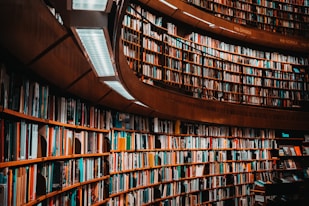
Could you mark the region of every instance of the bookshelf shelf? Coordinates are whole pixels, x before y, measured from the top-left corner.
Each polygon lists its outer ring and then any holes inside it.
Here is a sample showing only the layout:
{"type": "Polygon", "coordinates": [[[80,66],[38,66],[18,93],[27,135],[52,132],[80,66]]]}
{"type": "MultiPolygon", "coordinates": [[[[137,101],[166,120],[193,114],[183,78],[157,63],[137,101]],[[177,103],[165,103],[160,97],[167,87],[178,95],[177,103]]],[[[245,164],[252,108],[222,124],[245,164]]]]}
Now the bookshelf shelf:
{"type": "Polygon", "coordinates": [[[219,101],[242,104],[248,104],[268,107],[291,108],[300,107],[304,102],[308,101],[308,69],[309,64],[306,56],[286,54],[264,50],[256,50],[240,45],[235,45],[195,32],[191,32],[190,28],[184,28],[188,30],[184,35],[176,34],[181,32],[183,28],[177,28],[176,23],[166,22],[160,18],[160,14],[154,14],[149,12],[140,5],[131,4],[124,18],[122,34],[125,55],[130,66],[141,80],[148,79],[144,82],[155,86],[158,79],[160,83],[179,87],[182,93],[188,92],[188,94],[194,97],[208,100],[213,99],[219,101]],[[134,9],[139,18],[134,18],[135,24],[141,25],[136,36],[138,42],[143,42],[139,47],[135,46],[135,41],[131,44],[128,38],[129,34],[135,34],[135,27],[130,24],[131,20],[131,14],[134,9]],[[166,25],[167,31],[159,31],[155,29],[157,25],[152,23],[157,18],[161,19],[160,25],[166,25]],[[142,29],[144,25],[148,28],[147,32],[152,32],[154,36],[146,35],[142,29]],[[149,13],[150,19],[145,18],[149,13]]]}
{"type": "Polygon", "coordinates": [[[269,32],[273,32],[285,35],[301,36],[305,37],[308,30],[309,14],[309,6],[304,0],[303,3],[295,4],[288,1],[240,1],[224,1],[226,0],[218,1],[208,1],[204,0],[198,1],[185,0],[183,1],[195,6],[200,9],[213,15],[227,20],[233,22],[255,28],[261,29],[269,32]]]}
{"type": "MultiPolygon", "coordinates": [[[[26,206],[35,205],[45,200],[56,196],[61,194],[72,190],[78,188],[82,187],[82,186],[97,182],[104,180],[106,180],[110,177],[108,176],[104,176],[106,177],[97,178],[90,181],[88,181],[81,183],[77,183],[73,185],[60,189],[62,190],[52,192],[46,195],[44,195],[40,197],[35,200],[32,201],[25,204],[24,205],[26,206]]],[[[91,205],[99,204],[102,204],[108,200],[104,200],[106,201],[101,201],[94,204],[91,205]]]]}
{"type": "MultiPolygon", "coordinates": [[[[252,126],[254,131],[261,130],[255,128],[266,128],[265,133],[273,129],[289,127],[297,130],[307,128],[307,113],[299,116],[300,112],[296,112],[290,111],[277,113],[277,109],[273,110],[263,109],[262,110],[258,107],[238,107],[238,103],[232,106],[228,104],[218,104],[217,100],[214,103],[197,101],[185,97],[177,98],[182,95],[179,95],[175,98],[173,94],[167,92],[168,97],[161,95],[165,102],[160,105],[160,99],[153,101],[154,96],[161,96],[159,92],[152,92],[153,90],[144,85],[140,88],[138,83],[132,81],[136,91],[140,92],[143,96],[145,92],[151,93],[151,104],[149,104],[149,110],[145,109],[139,112],[149,115],[154,115],[159,114],[163,117],[173,118],[178,117],[177,111],[181,111],[182,119],[189,119],[193,121],[214,123],[213,128],[220,128],[216,124],[234,125],[226,127],[239,129],[241,134],[219,133],[209,134],[204,131],[197,135],[194,129],[189,132],[185,135],[175,134],[173,127],[168,123],[159,127],[160,132],[149,131],[141,129],[119,129],[119,131],[123,131],[134,134],[162,136],[167,139],[171,136],[175,139],[185,138],[191,134],[192,138],[212,139],[232,141],[238,139],[239,142],[250,142],[244,147],[240,147],[234,152],[244,152],[248,154],[252,151],[257,151],[261,155],[261,159],[252,158],[256,164],[260,164],[259,168],[254,172],[262,175],[273,171],[273,169],[268,168],[275,158],[268,156],[263,158],[263,154],[268,154],[271,150],[274,141],[279,141],[270,134],[270,137],[264,138],[262,132],[253,133],[246,131],[244,127],[252,126]],[[252,146],[251,140],[259,139],[258,146],[252,146]],[[170,105],[175,106],[175,102],[180,103],[173,109],[170,105]],[[266,149],[260,149],[267,144],[266,149]],[[186,105],[185,109],[180,105],[186,105]],[[226,120],[225,116],[231,119],[226,120]]],[[[17,52],[17,56],[22,57],[24,63],[30,67],[26,72],[34,71],[47,79],[50,77],[50,81],[66,91],[75,91],[75,93],[95,102],[129,111],[141,109],[130,102],[121,101],[115,93],[98,82],[91,71],[90,67],[82,57],[80,50],[75,44],[71,34],[57,24],[57,26],[53,26],[45,31],[38,29],[34,35],[27,34],[15,43],[4,43],[10,50],[14,50],[19,43],[22,47],[38,37],[39,42],[42,42],[42,37],[47,38],[43,41],[44,45],[23,54],[23,50],[28,51],[29,47],[27,49],[23,48],[17,52]],[[65,75],[59,75],[59,71],[63,70],[63,68],[67,68],[65,75]],[[55,28],[56,32],[47,32],[55,28]],[[68,52],[68,48],[72,48],[72,52],[68,52]],[[50,49],[50,45],[55,46],[50,49]],[[50,62],[55,62],[51,66],[50,62]],[[46,65],[46,70],[42,69],[46,65]],[[72,59],[78,59],[73,62],[72,59]]],[[[259,81],[264,76],[259,74],[260,70],[260,66],[250,64],[251,55],[234,50],[232,51],[222,48],[214,43],[214,46],[210,47],[209,52],[218,53],[231,59],[222,63],[220,57],[204,57],[199,51],[192,51],[182,46],[176,44],[170,39],[171,43],[165,42],[169,46],[171,51],[176,53],[174,56],[170,55],[170,64],[184,64],[184,68],[178,69],[171,68],[167,66],[152,71],[149,79],[154,82],[161,78],[158,72],[162,72],[162,78],[166,75],[165,71],[169,69],[176,77],[172,80],[166,81],[176,87],[181,87],[178,81],[182,81],[184,86],[187,90],[200,88],[201,84],[197,83],[191,84],[190,79],[198,78],[195,81],[199,82],[202,78],[198,79],[202,73],[201,67],[205,65],[194,58],[206,59],[210,62],[207,68],[212,72],[211,77],[207,80],[220,82],[222,77],[226,84],[234,89],[228,89],[231,95],[244,93],[239,89],[243,84],[247,89],[252,86],[251,81],[259,81]],[[225,73],[220,69],[216,69],[223,64],[229,65],[225,73]],[[243,62],[237,62],[234,66],[233,59],[238,58],[243,58],[243,62]],[[180,50],[184,51],[186,55],[182,55],[177,56],[180,50]],[[185,74],[183,79],[178,76],[182,71],[185,74]],[[236,78],[241,75],[242,81],[236,78]],[[246,70],[252,70],[252,74],[246,70]],[[242,66],[245,70],[240,69],[242,66]]],[[[98,160],[107,164],[112,162],[107,161],[111,155],[125,152],[130,153],[162,153],[169,151],[173,154],[188,151],[192,154],[199,151],[204,153],[212,151],[224,154],[232,151],[231,147],[221,146],[211,149],[194,146],[181,148],[170,146],[166,146],[158,148],[149,146],[150,149],[146,149],[140,146],[138,148],[115,149],[115,143],[113,150],[105,149],[102,152],[92,151],[89,155],[87,149],[81,154],[58,155],[54,156],[43,157],[27,160],[4,162],[0,162],[0,174],[6,168],[11,169],[28,168],[35,171],[35,167],[44,164],[48,166],[52,163],[61,162],[75,163],[79,161],[98,160]]],[[[69,124],[65,121],[51,120],[48,118],[34,117],[30,115],[25,115],[5,107],[1,109],[1,119],[6,118],[13,122],[23,120],[27,123],[36,124],[40,126],[47,125],[51,128],[62,127],[75,132],[98,133],[102,133],[103,137],[118,129],[109,127],[97,128],[88,124],[82,126],[69,124]]],[[[157,166],[141,168],[134,170],[126,170],[123,172],[114,173],[109,171],[103,174],[103,177],[89,179],[80,183],[74,183],[57,191],[52,191],[40,198],[29,202],[25,204],[34,205],[40,202],[62,196],[66,198],[71,196],[66,196],[69,191],[80,193],[81,191],[87,193],[95,183],[104,184],[114,179],[117,174],[119,176],[124,174],[133,175],[137,172],[141,173],[155,171],[163,168],[161,164],[157,166]]],[[[237,184],[228,184],[227,187],[236,187],[237,191],[234,195],[223,196],[219,199],[213,200],[202,200],[200,206],[204,203],[220,203],[226,200],[236,201],[240,204],[252,203],[252,194],[248,192],[248,187],[252,188],[253,182],[247,180],[237,184]]],[[[222,174],[210,174],[197,177],[181,178],[177,181],[171,180],[165,181],[161,184],[171,185],[175,182],[179,184],[196,181],[202,179],[213,180],[217,178],[225,178],[225,175],[233,175],[235,179],[245,179],[253,173],[245,170],[241,172],[225,172],[222,174]]],[[[206,161],[208,163],[194,163],[193,161],[186,163],[169,164],[164,168],[171,169],[179,167],[194,167],[210,165],[226,165],[230,164],[239,165],[247,165],[252,161],[245,157],[235,160],[206,161]]],[[[119,197],[125,199],[132,193],[132,195],[140,194],[148,189],[148,186],[141,186],[116,194],[104,195],[103,200],[93,202],[93,206],[111,202],[111,205],[117,205],[117,201],[113,202],[119,197]]],[[[46,15],[42,14],[37,22],[35,15],[31,15],[28,8],[24,3],[20,8],[26,8],[25,12],[19,12],[22,14],[29,12],[29,17],[34,23],[28,22],[12,32],[10,28],[7,33],[14,34],[21,28],[29,27],[36,28],[41,28],[38,22],[40,21],[49,26],[49,23],[40,19],[45,19],[46,15]]],[[[199,191],[194,190],[186,193],[182,192],[160,199],[154,198],[153,203],[165,202],[164,200],[177,201],[177,198],[186,198],[190,195],[203,197],[203,194],[197,194],[199,191]]],[[[134,42],[137,35],[141,35],[143,32],[134,32],[138,27],[131,29],[127,29],[128,34],[132,33],[136,36],[128,37],[130,40],[124,40],[123,45],[131,47],[130,50],[137,50],[141,49],[141,42],[134,42]]],[[[135,65],[144,64],[149,67],[156,65],[158,67],[161,65],[150,61],[149,63],[141,62],[140,57],[142,53],[138,51],[137,56],[129,57],[133,69],[135,65]]],[[[178,28],[171,25],[172,28],[168,30],[165,25],[160,28],[161,30],[157,29],[153,34],[162,32],[162,28],[166,32],[170,32],[174,38],[183,37],[177,32],[178,28]]],[[[162,40],[147,34],[143,34],[150,45],[160,44],[162,40]]],[[[282,85],[289,81],[287,77],[278,77],[270,75],[266,78],[270,81],[268,82],[282,80],[282,85]]],[[[165,52],[157,46],[153,53],[149,48],[143,50],[151,54],[150,59],[162,54],[158,50],[165,52]]],[[[274,60],[270,64],[283,65],[289,64],[289,62],[284,60],[274,60]]],[[[214,190],[219,189],[224,193],[225,186],[221,186],[204,190],[209,191],[214,195],[214,190]]],[[[154,193],[161,183],[149,184],[154,193]]],[[[258,55],[254,59],[261,60],[257,64],[262,64],[265,58],[258,55]]],[[[288,76],[295,73],[290,71],[283,71],[288,76]]],[[[257,97],[258,95],[247,93],[247,97],[257,97]]],[[[181,40],[191,45],[193,43],[183,38],[181,40]]],[[[276,89],[276,86],[265,86],[265,88],[272,89],[276,89]]],[[[254,88],[261,88],[260,84],[254,84],[254,88]]],[[[208,89],[215,93],[219,89],[208,89]]],[[[145,19],[151,19],[149,12],[145,19]]],[[[123,68],[127,69],[128,65],[123,64],[123,68]]],[[[151,4],[158,1],[147,1],[151,4]]],[[[5,10],[2,17],[8,14],[5,10]]],[[[182,16],[176,11],[173,14],[182,16]]],[[[197,48],[204,49],[200,44],[197,48]]],[[[39,5],[33,2],[29,5],[39,5]]],[[[25,20],[21,20],[22,23],[16,25],[22,25],[25,20]]],[[[12,41],[7,38],[1,38],[5,40],[12,41]]],[[[121,54],[121,50],[114,53],[121,54]]],[[[146,94],[146,103],[149,101],[146,94]]],[[[284,86],[282,90],[288,91],[284,86]]],[[[119,73],[126,74],[125,72],[119,71],[119,73]]],[[[21,11],[17,7],[15,11],[21,11]]],[[[36,10],[40,11],[41,6],[36,10]]],[[[271,71],[276,73],[276,69],[271,71]]],[[[128,81],[133,80],[128,77],[128,81]]],[[[237,99],[232,101],[237,103],[237,99]]],[[[306,48],[306,42],[303,47],[306,48]]],[[[145,24],[149,22],[143,21],[145,24]]],[[[141,75],[140,71],[136,71],[141,75]]],[[[192,201],[188,199],[184,201],[192,201]]],[[[50,23],[54,25],[55,22],[50,23]]],[[[139,123],[136,125],[143,125],[139,123]]],[[[131,90],[133,89],[128,85],[131,90]]]]}
{"type": "Polygon", "coordinates": [[[38,81],[34,78],[22,73],[18,69],[3,63],[0,69],[1,92],[0,137],[0,158],[1,193],[5,195],[0,204],[9,205],[18,205],[57,204],[67,204],[74,205],[78,201],[85,205],[102,202],[108,197],[104,191],[109,180],[108,167],[109,151],[107,138],[109,131],[106,126],[108,122],[109,111],[92,105],[72,96],[55,95],[47,84],[38,81]],[[90,196],[82,195],[90,193],[90,196]]]}
{"type": "MultiPolygon", "coordinates": [[[[232,195],[226,195],[218,199],[215,199],[209,202],[223,203],[228,200],[235,201],[252,201],[251,194],[242,191],[248,190],[240,188],[251,188],[254,183],[254,176],[258,174],[263,175],[273,170],[273,160],[270,155],[270,151],[272,151],[271,144],[274,138],[274,131],[231,127],[202,125],[195,125],[196,131],[194,134],[191,130],[193,126],[189,124],[184,124],[179,134],[172,133],[175,130],[168,132],[154,132],[134,130],[129,130],[124,128],[111,130],[110,141],[113,149],[115,146],[123,148],[123,150],[111,150],[110,169],[111,181],[110,196],[112,204],[116,204],[127,200],[134,204],[154,204],[159,202],[163,203],[168,200],[175,201],[182,199],[189,198],[187,204],[192,204],[196,205],[204,203],[201,199],[205,192],[210,196],[216,190],[224,191],[226,186],[233,185],[234,191],[232,195]],[[209,184],[215,184],[212,186],[205,186],[203,190],[199,187],[200,181],[205,181],[209,184]],[[239,148],[232,149],[232,142],[239,144],[239,148]],[[155,194],[154,191],[161,192],[161,197],[154,198],[155,194]],[[179,190],[183,187],[188,188],[181,191],[179,190]],[[231,182],[227,185],[226,180],[231,182]],[[140,194],[147,194],[147,197],[140,194]],[[256,157],[251,157],[254,153],[256,157]]],[[[173,123],[168,123],[163,120],[153,120],[154,123],[153,128],[157,128],[159,126],[168,125],[173,128],[173,123]]],[[[126,121],[127,122],[132,122],[129,117],[126,121]]],[[[160,129],[153,130],[160,131],[160,129]]]]}
{"type": "Polygon", "coordinates": [[[4,162],[0,163],[0,169],[2,169],[8,167],[13,167],[29,165],[34,164],[42,163],[52,161],[63,160],[76,159],[83,158],[100,157],[104,157],[104,156],[108,157],[110,153],[102,153],[98,154],[91,154],[73,155],[60,156],[50,157],[45,157],[33,159],[25,160],[12,161],[8,162],[4,162]]]}

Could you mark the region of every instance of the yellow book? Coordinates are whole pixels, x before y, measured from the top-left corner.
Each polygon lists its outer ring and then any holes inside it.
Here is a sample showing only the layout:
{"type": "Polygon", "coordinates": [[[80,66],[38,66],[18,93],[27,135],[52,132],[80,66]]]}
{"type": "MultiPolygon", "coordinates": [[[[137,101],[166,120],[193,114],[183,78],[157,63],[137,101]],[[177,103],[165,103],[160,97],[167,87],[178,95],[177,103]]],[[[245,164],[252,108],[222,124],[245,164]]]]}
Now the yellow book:
{"type": "Polygon", "coordinates": [[[152,153],[148,153],[148,157],[149,167],[154,167],[155,166],[154,163],[154,154],[152,153]]]}

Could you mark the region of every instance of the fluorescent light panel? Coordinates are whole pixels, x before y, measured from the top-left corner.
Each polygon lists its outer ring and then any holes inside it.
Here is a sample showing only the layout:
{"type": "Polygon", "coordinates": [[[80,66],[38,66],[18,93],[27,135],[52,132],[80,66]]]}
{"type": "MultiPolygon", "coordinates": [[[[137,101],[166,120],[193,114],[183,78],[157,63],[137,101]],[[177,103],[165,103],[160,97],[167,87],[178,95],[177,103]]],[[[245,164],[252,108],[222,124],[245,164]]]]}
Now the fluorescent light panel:
{"type": "Polygon", "coordinates": [[[106,39],[104,33],[102,29],[76,29],[76,31],[84,47],[97,74],[100,77],[115,76],[115,72],[112,64],[111,59],[107,45],[106,39]]]}
{"type": "Polygon", "coordinates": [[[149,107],[148,106],[144,104],[139,101],[135,101],[135,104],[145,107],[149,107]]]}
{"type": "Polygon", "coordinates": [[[160,2],[175,10],[178,9],[177,7],[170,3],[165,1],[166,0],[159,0],[160,2]]]}
{"type": "Polygon", "coordinates": [[[119,81],[104,81],[105,85],[106,84],[114,90],[124,97],[129,100],[134,100],[134,97],[132,97],[119,81]]]}
{"type": "MultiPolygon", "coordinates": [[[[232,33],[234,33],[238,34],[238,32],[222,27],[219,27],[220,29],[228,31],[232,33]]],[[[242,35],[241,33],[240,35],[242,35]]]]}
{"type": "Polygon", "coordinates": [[[72,9],[75,10],[84,10],[101,11],[105,11],[108,0],[73,0],[72,3],[72,9]]]}
{"type": "Polygon", "coordinates": [[[186,15],[198,20],[209,25],[213,25],[213,24],[209,22],[194,15],[184,11],[183,13],[186,15]]]}

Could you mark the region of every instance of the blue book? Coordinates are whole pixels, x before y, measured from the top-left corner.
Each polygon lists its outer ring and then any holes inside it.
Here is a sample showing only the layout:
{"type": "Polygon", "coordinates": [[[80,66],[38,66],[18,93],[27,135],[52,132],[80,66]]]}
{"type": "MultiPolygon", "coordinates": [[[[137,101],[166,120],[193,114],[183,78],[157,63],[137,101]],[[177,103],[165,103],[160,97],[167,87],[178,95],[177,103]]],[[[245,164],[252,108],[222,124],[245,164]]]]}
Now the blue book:
{"type": "Polygon", "coordinates": [[[84,171],[83,162],[83,158],[81,158],[77,161],[79,161],[80,177],[80,182],[84,182],[84,171]]]}

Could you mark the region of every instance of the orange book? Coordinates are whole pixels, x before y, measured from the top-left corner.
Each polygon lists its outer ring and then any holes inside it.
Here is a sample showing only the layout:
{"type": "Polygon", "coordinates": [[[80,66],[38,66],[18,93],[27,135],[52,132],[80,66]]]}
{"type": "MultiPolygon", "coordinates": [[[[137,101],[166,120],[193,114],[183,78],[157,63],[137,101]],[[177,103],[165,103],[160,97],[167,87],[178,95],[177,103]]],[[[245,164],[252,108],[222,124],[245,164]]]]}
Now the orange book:
{"type": "Polygon", "coordinates": [[[16,141],[15,139],[16,143],[16,151],[14,151],[15,155],[14,156],[14,160],[19,160],[20,158],[20,122],[16,122],[16,141]]]}
{"type": "Polygon", "coordinates": [[[48,157],[52,156],[53,142],[54,129],[52,126],[50,129],[49,127],[49,131],[48,138],[49,139],[48,146],[48,151],[47,149],[48,153],[47,155],[48,157]]]}
{"type": "Polygon", "coordinates": [[[148,153],[148,155],[149,167],[154,167],[154,154],[152,153],[148,153]]]}
{"type": "Polygon", "coordinates": [[[300,146],[294,146],[294,149],[297,156],[301,156],[302,155],[301,151],[300,146]]]}
{"type": "Polygon", "coordinates": [[[8,205],[12,205],[13,189],[13,173],[12,169],[9,169],[8,174],[8,202],[7,200],[8,205]]]}
{"type": "Polygon", "coordinates": [[[29,194],[29,198],[30,200],[34,200],[36,197],[33,196],[33,192],[32,192],[35,186],[36,185],[33,185],[34,180],[33,167],[34,166],[30,166],[29,169],[29,181],[28,179],[29,183],[28,187],[29,194]]]}
{"type": "Polygon", "coordinates": [[[126,138],[122,137],[118,137],[118,150],[123,151],[126,149],[126,138]]]}

